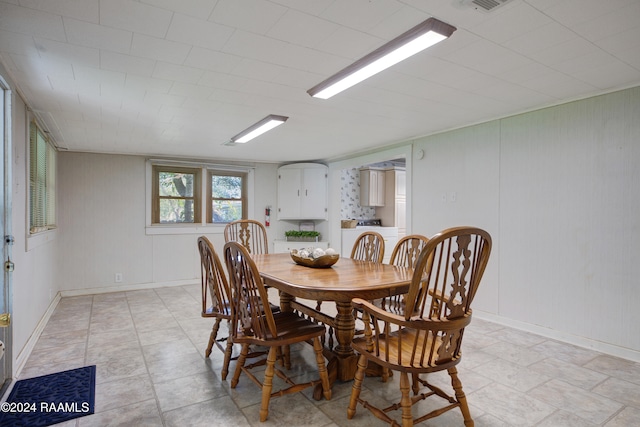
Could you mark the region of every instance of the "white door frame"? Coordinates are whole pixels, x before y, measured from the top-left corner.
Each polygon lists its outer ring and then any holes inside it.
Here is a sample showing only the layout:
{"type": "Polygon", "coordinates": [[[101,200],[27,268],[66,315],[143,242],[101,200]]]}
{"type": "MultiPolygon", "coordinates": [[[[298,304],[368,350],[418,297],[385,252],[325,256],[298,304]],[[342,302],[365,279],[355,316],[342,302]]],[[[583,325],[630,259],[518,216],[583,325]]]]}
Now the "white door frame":
{"type": "MultiPolygon", "coordinates": [[[[0,313],[9,313],[12,317],[12,300],[11,271],[5,268],[6,263],[11,261],[11,249],[13,242],[11,235],[11,199],[12,193],[11,186],[12,178],[11,165],[12,142],[11,133],[11,106],[12,92],[9,86],[2,76],[0,76],[0,121],[0,134],[3,138],[0,142],[0,180],[3,180],[0,184],[0,204],[0,239],[2,239],[2,283],[0,283],[0,313]]],[[[0,339],[4,344],[4,355],[0,360],[0,396],[2,396],[12,381],[13,372],[12,333],[12,323],[5,327],[0,327],[0,339]]]]}

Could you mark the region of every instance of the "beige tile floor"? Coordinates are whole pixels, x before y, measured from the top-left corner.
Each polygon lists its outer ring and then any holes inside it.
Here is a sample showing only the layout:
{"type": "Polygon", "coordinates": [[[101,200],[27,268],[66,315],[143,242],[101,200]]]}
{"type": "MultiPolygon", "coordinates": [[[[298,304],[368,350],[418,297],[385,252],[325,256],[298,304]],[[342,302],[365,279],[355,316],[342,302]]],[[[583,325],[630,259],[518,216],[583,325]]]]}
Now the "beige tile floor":
{"type": "MultiPolygon", "coordinates": [[[[243,376],[236,390],[220,378],[222,353],[215,349],[209,359],[204,358],[204,351],[213,321],[200,318],[200,286],[178,287],[63,298],[44,330],[20,375],[21,379],[93,364],[97,364],[96,413],[61,425],[68,426],[323,426],[373,427],[387,425],[359,406],[355,419],[347,420],[346,413],[351,383],[335,383],[331,400],[313,401],[310,391],[271,400],[269,419],[264,424],[258,421],[260,395],[258,387],[243,376]]],[[[476,426],[640,426],[640,364],[580,348],[478,319],[474,319],[465,336],[463,359],[458,367],[476,426]]],[[[399,396],[398,374],[389,383],[383,383],[377,378],[365,378],[362,397],[379,403],[399,396]]],[[[310,346],[302,345],[293,349],[293,377],[315,369],[310,346]]],[[[462,426],[460,411],[451,411],[444,415],[420,424],[424,426],[462,426]]],[[[447,378],[434,375],[435,380],[446,386],[447,378]]]]}

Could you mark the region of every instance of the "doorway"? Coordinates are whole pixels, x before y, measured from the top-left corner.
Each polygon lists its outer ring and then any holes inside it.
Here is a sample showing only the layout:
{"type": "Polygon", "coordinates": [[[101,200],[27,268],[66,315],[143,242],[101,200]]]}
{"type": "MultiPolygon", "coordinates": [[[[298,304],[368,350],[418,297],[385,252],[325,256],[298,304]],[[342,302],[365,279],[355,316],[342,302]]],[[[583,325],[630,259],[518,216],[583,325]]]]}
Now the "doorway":
{"type": "Polygon", "coordinates": [[[0,285],[0,348],[0,353],[4,353],[0,357],[0,395],[1,397],[11,383],[12,377],[12,329],[10,316],[12,309],[11,274],[12,268],[11,260],[11,247],[13,240],[11,233],[11,192],[10,188],[11,164],[11,91],[6,81],[0,75],[0,134],[2,138],[0,145],[0,203],[0,237],[3,241],[2,246],[2,281],[0,285]]]}

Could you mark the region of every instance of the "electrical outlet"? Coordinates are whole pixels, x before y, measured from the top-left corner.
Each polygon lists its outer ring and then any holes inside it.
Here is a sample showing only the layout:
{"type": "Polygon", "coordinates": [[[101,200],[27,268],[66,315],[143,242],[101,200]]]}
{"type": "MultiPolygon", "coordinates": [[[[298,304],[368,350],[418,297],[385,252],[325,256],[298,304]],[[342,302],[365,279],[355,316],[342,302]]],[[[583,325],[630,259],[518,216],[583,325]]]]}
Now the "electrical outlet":
{"type": "Polygon", "coordinates": [[[115,273],[115,282],[117,283],[121,283],[123,281],[123,277],[122,273],[115,273]]]}

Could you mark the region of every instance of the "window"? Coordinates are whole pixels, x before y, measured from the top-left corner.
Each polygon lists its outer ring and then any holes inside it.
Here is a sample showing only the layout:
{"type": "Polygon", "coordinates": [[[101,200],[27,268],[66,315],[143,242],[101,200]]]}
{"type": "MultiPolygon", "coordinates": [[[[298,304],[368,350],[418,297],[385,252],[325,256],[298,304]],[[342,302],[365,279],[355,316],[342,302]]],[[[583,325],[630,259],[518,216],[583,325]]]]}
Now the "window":
{"type": "Polygon", "coordinates": [[[56,153],[48,138],[33,120],[30,125],[30,149],[29,153],[30,159],[30,226],[29,231],[31,235],[56,228],[56,219],[55,210],[56,182],[55,178],[56,174],[56,153]]]}
{"type": "Polygon", "coordinates": [[[208,223],[226,223],[240,219],[247,218],[247,192],[246,188],[247,174],[242,172],[220,171],[209,171],[208,178],[208,186],[207,197],[210,203],[208,203],[207,220],[208,223]]]}
{"type": "Polygon", "coordinates": [[[249,201],[253,193],[253,167],[164,160],[147,160],[147,192],[150,196],[147,200],[147,234],[158,234],[202,233],[202,227],[223,225],[238,219],[248,218],[250,207],[249,201]]]}
{"type": "Polygon", "coordinates": [[[197,223],[201,222],[201,169],[164,166],[153,166],[153,185],[152,189],[153,195],[152,223],[157,224],[197,223]]]}

